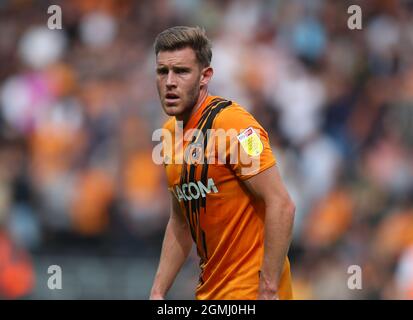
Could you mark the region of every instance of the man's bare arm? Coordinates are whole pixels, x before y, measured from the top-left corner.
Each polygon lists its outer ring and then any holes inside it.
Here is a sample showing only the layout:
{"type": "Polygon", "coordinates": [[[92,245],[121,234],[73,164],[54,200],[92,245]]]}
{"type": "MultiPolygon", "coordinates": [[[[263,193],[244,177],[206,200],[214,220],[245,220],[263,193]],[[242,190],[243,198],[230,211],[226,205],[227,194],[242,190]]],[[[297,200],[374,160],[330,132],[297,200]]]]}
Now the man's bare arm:
{"type": "Polygon", "coordinates": [[[276,166],[273,166],[245,181],[248,188],[257,199],[264,202],[265,208],[265,222],[264,256],[261,268],[258,299],[277,299],[279,282],[288,250],[291,241],[293,224],[295,212],[295,207],[283,183],[276,166]]]}
{"type": "Polygon", "coordinates": [[[190,252],[192,245],[192,240],[189,227],[183,215],[179,204],[175,196],[171,192],[171,208],[170,217],[167,225],[163,242],[159,265],[154,280],[150,295],[150,299],[164,299],[172,284],[190,252]]]}

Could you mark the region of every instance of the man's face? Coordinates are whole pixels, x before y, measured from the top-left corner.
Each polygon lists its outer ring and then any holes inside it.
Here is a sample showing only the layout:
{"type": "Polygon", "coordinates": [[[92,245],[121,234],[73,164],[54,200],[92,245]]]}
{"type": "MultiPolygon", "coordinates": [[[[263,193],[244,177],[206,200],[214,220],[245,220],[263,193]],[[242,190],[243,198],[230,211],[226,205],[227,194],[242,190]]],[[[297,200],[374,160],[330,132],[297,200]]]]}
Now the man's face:
{"type": "Polygon", "coordinates": [[[190,47],[172,51],[160,51],[157,56],[157,65],[156,69],[157,77],[157,87],[162,106],[167,115],[171,116],[184,117],[190,113],[192,109],[197,103],[200,91],[202,70],[196,58],[195,52],[190,47]]]}

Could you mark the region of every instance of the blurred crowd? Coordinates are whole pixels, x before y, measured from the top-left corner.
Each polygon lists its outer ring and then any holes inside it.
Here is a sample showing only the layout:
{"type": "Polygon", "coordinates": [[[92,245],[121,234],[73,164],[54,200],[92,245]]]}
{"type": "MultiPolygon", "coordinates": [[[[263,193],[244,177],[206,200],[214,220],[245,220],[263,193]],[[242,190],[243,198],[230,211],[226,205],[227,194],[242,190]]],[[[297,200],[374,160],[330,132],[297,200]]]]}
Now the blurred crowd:
{"type": "Polygon", "coordinates": [[[150,1],[114,0],[77,0],[52,2],[62,7],[62,30],[47,29],[49,1],[10,0],[0,2],[0,297],[13,298],[28,297],[36,284],[33,266],[37,255],[44,253],[118,255],[158,257],[164,228],[169,214],[169,201],[163,169],[152,162],[152,131],[161,127],[166,118],[161,109],[155,86],[153,40],[159,32],[172,25],[198,25],[204,27],[213,43],[212,66],[216,69],[209,92],[238,102],[251,112],[268,131],[282,175],[297,206],[293,243],[290,250],[295,296],[299,299],[413,299],[413,2],[400,0],[333,1],[277,0],[158,0],[150,1]],[[347,22],[350,16],[347,10],[352,3],[362,8],[362,30],[349,30],[347,22]],[[348,266],[359,265],[362,271],[362,290],[348,289],[348,266]]]}

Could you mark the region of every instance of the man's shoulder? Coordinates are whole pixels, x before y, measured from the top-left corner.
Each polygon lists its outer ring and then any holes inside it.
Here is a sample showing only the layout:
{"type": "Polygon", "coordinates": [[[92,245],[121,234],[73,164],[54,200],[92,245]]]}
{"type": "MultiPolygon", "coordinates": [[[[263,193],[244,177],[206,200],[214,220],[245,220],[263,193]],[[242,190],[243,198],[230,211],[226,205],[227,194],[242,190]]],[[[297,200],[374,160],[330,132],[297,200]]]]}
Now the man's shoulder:
{"type": "Polygon", "coordinates": [[[258,125],[258,123],[251,113],[246,110],[243,106],[236,102],[232,100],[232,104],[220,111],[214,122],[214,128],[218,129],[219,128],[237,128],[242,127],[247,124],[253,125],[254,124],[258,125]]]}

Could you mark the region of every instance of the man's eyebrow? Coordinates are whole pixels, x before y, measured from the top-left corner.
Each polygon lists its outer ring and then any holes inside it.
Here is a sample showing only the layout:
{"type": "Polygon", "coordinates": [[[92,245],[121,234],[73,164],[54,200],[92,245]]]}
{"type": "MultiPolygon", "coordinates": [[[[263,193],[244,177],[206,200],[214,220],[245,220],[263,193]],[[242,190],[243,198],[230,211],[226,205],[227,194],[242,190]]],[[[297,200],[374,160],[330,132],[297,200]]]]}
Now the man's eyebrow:
{"type": "Polygon", "coordinates": [[[174,69],[184,70],[188,70],[192,69],[188,66],[182,66],[179,65],[171,67],[174,69]]]}
{"type": "Polygon", "coordinates": [[[178,71],[189,72],[191,69],[191,67],[187,66],[179,65],[175,65],[168,67],[170,66],[164,65],[160,65],[156,67],[156,70],[161,71],[167,70],[171,69],[177,72],[178,71]]]}
{"type": "Polygon", "coordinates": [[[168,62],[156,61],[157,66],[174,67],[189,67],[187,68],[191,67],[189,66],[187,61],[177,62],[173,63],[173,62],[169,64],[168,62]]]}

